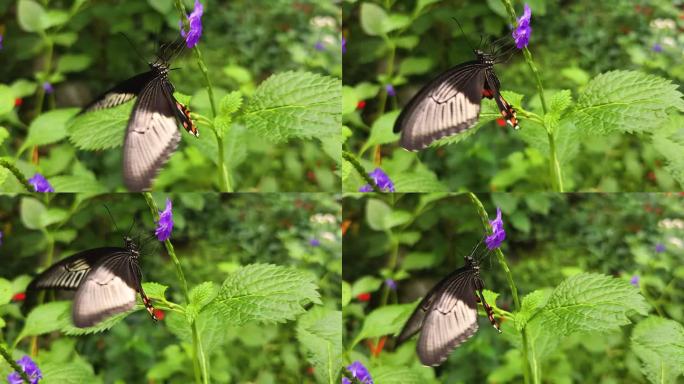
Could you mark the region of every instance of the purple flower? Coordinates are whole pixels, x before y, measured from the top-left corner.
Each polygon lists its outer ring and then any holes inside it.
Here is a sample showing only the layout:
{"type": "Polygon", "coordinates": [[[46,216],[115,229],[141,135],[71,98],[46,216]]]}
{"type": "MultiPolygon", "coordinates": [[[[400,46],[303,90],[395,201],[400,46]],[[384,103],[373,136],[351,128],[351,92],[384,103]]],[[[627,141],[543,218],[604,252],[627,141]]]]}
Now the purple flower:
{"type": "Polygon", "coordinates": [[[502,216],[501,209],[497,206],[497,215],[494,220],[490,221],[490,225],[492,230],[492,235],[486,237],[485,241],[487,246],[489,250],[493,250],[497,248],[502,244],[505,239],[506,235],[503,226],[502,216]]]}
{"type": "Polygon", "coordinates": [[[44,82],[42,86],[45,91],[47,94],[51,94],[54,92],[54,88],[53,88],[52,84],[46,81],[47,82],[44,82]]]}
{"type": "Polygon", "coordinates": [[[34,187],[35,192],[43,192],[41,193],[50,192],[55,192],[54,188],[52,187],[44,176],[38,173],[37,173],[27,181],[34,187]]]}
{"type": "MultiPolygon", "coordinates": [[[[388,192],[395,192],[394,185],[387,174],[383,172],[381,168],[376,168],[375,170],[368,174],[374,181],[380,189],[381,191],[388,192]]],[[[369,183],[359,188],[359,192],[372,192],[373,190],[369,183]]]]}
{"type": "Polygon", "coordinates": [[[639,281],[640,279],[638,275],[633,275],[629,283],[638,288],[639,286],[639,281]]]}
{"type": "Polygon", "coordinates": [[[386,88],[386,91],[389,96],[394,97],[396,94],[396,92],[392,84],[387,84],[385,88],[386,88]]]}
{"type": "Polygon", "coordinates": [[[173,228],[173,221],[172,204],[171,200],[167,198],[166,201],[166,205],[164,210],[159,212],[159,220],[156,227],[155,234],[159,241],[164,241],[170,238],[173,228]]]}
{"type": "Polygon", "coordinates": [[[203,12],[203,7],[199,0],[195,0],[194,9],[188,17],[189,26],[189,30],[187,33],[181,26],[181,36],[185,38],[187,47],[190,48],[194,47],[198,42],[201,36],[202,32],[202,24],[201,19],[203,12]]]}
{"type": "Polygon", "coordinates": [[[392,290],[396,290],[397,289],[397,285],[396,281],[390,278],[388,278],[385,280],[385,284],[392,290]]]}
{"type": "Polygon", "coordinates": [[[317,247],[321,244],[319,240],[315,238],[313,238],[309,240],[309,244],[314,247],[317,247]]]}
{"type": "MultiPolygon", "coordinates": [[[[31,384],[37,384],[42,377],[42,373],[34,361],[32,361],[30,357],[26,355],[17,361],[18,364],[26,374],[29,378],[31,384]]],[[[23,380],[18,372],[14,372],[7,376],[8,384],[24,384],[23,380]]]]}
{"type": "Polygon", "coordinates": [[[345,54],[347,50],[346,44],[347,42],[346,38],[342,37],[341,46],[342,50],[342,54],[345,54]]]}
{"type": "Polygon", "coordinates": [[[531,13],[531,9],[528,4],[524,4],[524,12],[522,16],[517,20],[517,26],[512,35],[515,41],[517,49],[521,49],[527,46],[529,42],[530,37],[532,30],[530,26],[531,13]]]}
{"type": "Polygon", "coordinates": [[[342,384],[352,384],[352,383],[348,378],[344,377],[342,377],[342,384]]]}
{"type": "Polygon", "coordinates": [[[665,251],[666,249],[665,245],[660,243],[656,245],[655,250],[657,253],[661,253],[665,251]]]}
{"type": "Polygon", "coordinates": [[[0,245],[2,245],[3,236],[3,232],[1,230],[0,232],[0,245]]]}
{"type": "Polygon", "coordinates": [[[317,51],[323,51],[325,50],[325,46],[323,42],[319,41],[317,41],[314,47],[317,51]]]}
{"type": "Polygon", "coordinates": [[[373,381],[369,372],[365,366],[359,361],[356,361],[350,365],[346,367],[349,372],[352,376],[352,378],[358,379],[361,383],[366,384],[373,384],[373,381]]]}
{"type": "Polygon", "coordinates": [[[0,34],[0,51],[3,47],[2,43],[3,41],[3,35],[0,34]]]}
{"type": "Polygon", "coordinates": [[[652,51],[657,52],[662,52],[663,50],[662,46],[658,43],[655,43],[652,47],[652,51]]]}

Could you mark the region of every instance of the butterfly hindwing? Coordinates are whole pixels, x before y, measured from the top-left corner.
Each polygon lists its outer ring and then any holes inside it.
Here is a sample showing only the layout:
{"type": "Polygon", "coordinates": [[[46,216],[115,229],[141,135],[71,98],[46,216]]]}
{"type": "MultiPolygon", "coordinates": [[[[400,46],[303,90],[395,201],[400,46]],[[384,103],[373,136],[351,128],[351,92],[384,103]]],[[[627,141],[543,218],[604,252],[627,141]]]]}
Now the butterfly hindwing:
{"type": "Polygon", "coordinates": [[[134,106],[127,128],[124,142],[123,169],[124,182],[130,191],[139,191],[149,189],[155,176],[166,162],[176,148],[180,140],[180,134],[177,127],[177,106],[168,82],[165,77],[157,77],[149,83],[141,92],[134,106]]]}
{"type": "Polygon", "coordinates": [[[485,83],[485,73],[486,66],[477,61],[471,61],[450,69],[432,80],[415,95],[399,115],[394,127],[395,132],[401,131],[400,145],[409,150],[418,150],[426,147],[435,140],[458,133],[472,126],[477,120],[479,116],[482,93],[485,83]]]}
{"type": "Polygon", "coordinates": [[[116,85],[99,96],[87,106],[82,109],[81,113],[94,111],[114,107],[122,104],[130,100],[139,95],[146,85],[156,77],[156,74],[152,71],[147,71],[132,77],[116,85]]]}

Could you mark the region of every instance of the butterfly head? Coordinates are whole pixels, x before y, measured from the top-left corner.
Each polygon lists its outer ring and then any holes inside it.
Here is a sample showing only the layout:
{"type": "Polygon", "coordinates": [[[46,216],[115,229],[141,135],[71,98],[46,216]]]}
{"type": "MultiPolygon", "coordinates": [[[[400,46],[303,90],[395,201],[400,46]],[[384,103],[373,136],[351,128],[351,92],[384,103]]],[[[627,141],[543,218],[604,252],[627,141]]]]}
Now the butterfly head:
{"type": "Polygon", "coordinates": [[[138,246],[135,240],[129,236],[125,236],[124,239],[125,248],[134,256],[139,256],[139,251],[138,246]]]}
{"type": "Polygon", "coordinates": [[[162,60],[158,60],[149,64],[151,70],[158,76],[163,76],[167,75],[170,69],[168,63],[162,60]]]}
{"type": "Polygon", "coordinates": [[[483,64],[490,65],[494,65],[496,59],[494,55],[492,54],[479,49],[476,49],[473,51],[479,62],[483,64]]]}

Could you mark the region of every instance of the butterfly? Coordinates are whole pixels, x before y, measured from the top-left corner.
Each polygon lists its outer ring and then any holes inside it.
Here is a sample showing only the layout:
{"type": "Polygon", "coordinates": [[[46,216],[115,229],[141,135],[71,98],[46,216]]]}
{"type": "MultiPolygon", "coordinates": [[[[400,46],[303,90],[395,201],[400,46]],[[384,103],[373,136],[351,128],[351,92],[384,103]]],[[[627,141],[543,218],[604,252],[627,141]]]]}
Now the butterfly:
{"type": "Polygon", "coordinates": [[[128,121],[123,148],[123,175],[124,183],[129,190],[134,191],[148,190],[159,171],[168,160],[177,147],[180,140],[180,134],[177,128],[179,122],[187,132],[196,137],[200,136],[197,128],[191,119],[189,109],[174,98],[173,94],[175,90],[168,77],[170,69],[169,62],[181,49],[183,40],[163,46],[154,62],[149,63],[149,71],[137,75],[122,82],[105,92],[84,108],[81,113],[115,107],[137,97],[128,121]]]}
{"type": "Polygon", "coordinates": [[[417,353],[422,364],[429,366],[437,366],[443,363],[451,351],[472,336],[478,330],[477,315],[477,303],[481,302],[491,324],[500,332],[499,327],[494,318],[492,307],[486,302],[483,295],[484,283],[480,276],[480,268],[477,260],[473,255],[478,248],[479,244],[472,253],[465,257],[465,265],[450,274],[434,286],[421,301],[409,318],[397,338],[397,346],[420,332],[417,345],[417,353]]]}
{"type": "Polygon", "coordinates": [[[504,120],[515,129],[519,128],[515,109],[500,95],[500,83],[493,69],[499,55],[494,52],[488,53],[477,48],[474,52],[476,60],[463,63],[440,74],[421,89],[402,110],[394,125],[394,133],[401,132],[400,146],[408,150],[414,151],[422,149],[439,139],[459,133],[473,126],[478,121],[482,98],[494,99],[504,120]]]}
{"type": "Polygon", "coordinates": [[[73,255],[57,262],[33,279],[28,286],[26,306],[30,306],[36,299],[38,289],[50,289],[75,290],[72,309],[72,317],[74,325],[81,328],[91,327],[111,316],[130,310],[135,306],[137,294],[141,295],[142,301],[153,320],[157,321],[151,301],[144,292],[141,284],[142,278],[142,272],[138,260],[140,254],[137,243],[127,235],[124,239],[124,247],[105,247],[86,250],[73,255]]]}

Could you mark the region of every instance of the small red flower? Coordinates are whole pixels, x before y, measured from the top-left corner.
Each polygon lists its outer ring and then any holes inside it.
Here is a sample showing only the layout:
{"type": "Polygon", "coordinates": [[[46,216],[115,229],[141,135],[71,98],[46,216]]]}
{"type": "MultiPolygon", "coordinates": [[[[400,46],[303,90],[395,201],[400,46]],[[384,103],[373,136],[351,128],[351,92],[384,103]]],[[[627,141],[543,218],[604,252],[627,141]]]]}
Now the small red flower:
{"type": "Polygon", "coordinates": [[[359,301],[366,302],[370,301],[371,295],[370,293],[362,293],[356,296],[359,301]]]}
{"type": "Polygon", "coordinates": [[[497,119],[496,120],[497,124],[501,127],[507,126],[506,125],[506,123],[504,119],[500,118],[499,118],[497,119]]]}
{"type": "Polygon", "coordinates": [[[358,110],[364,109],[366,105],[366,101],[364,100],[362,100],[357,103],[357,109],[360,109],[358,110]]]}
{"type": "Polygon", "coordinates": [[[16,302],[20,301],[24,301],[26,297],[26,294],[23,292],[19,292],[21,293],[17,293],[12,297],[12,301],[16,302]]]}
{"type": "Polygon", "coordinates": [[[315,371],[314,367],[312,366],[307,367],[307,371],[306,369],[308,375],[313,376],[315,371]]]}
{"type": "Polygon", "coordinates": [[[165,313],[163,310],[159,309],[154,309],[153,312],[154,316],[158,319],[156,320],[162,321],[165,317],[165,313]]]}
{"type": "Polygon", "coordinates": [[[22,105],[23,103],[23,99],[19,98],[16,98],[14,102],[14,106],[17,107],[22,105]]]}

